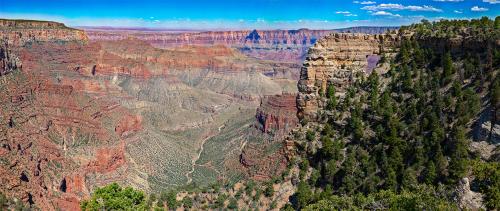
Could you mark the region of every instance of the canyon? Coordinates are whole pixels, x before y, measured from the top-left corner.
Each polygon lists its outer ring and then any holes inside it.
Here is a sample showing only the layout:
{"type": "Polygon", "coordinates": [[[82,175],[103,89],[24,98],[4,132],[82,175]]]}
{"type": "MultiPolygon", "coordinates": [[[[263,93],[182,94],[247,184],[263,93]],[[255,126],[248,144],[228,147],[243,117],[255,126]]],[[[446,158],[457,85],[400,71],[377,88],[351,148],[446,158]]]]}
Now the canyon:
{"type": "MultiPolygon", "coordinates": [[[[69,28],[60,23],[37,21],[1,20],[0,76],[2,89],[0,119],[1,160],[0,165],[2,191],[10,197],[21,199],[24,203],[44,209],[78,209],[80,200],[87,197],[95,188],[111,182],[117,182],[151,192],[189,184],[208,185],[217,181],[232,181],[242,177],[266,180],[286,167],[287,157],[280,140],[296,125],[295,97],[300,53],[290,50],[292,56],[278,61],[253,57],[229,43],[193,43],[185,41],[167,46],[159,46],[140,37],[128,37],[117,39],[98,39],[90,32],[69,28]],[[255,115],[261,115],[266,129],[261,130],[255,115]],[[280,136],[268,133],[271,126],[280,136]],[[262,100],[264,107],[256,113],[262,100]],[[278,96],[282,93],[288,93],[284,99],[278,96]]],[[[308,41],[307,45],[300,45],[297,49],[306,48],[313,43],[308,41]]],[[[293,39],[304,39],[302,33],[293,39]]],[[[283,49],[273,54],[288,50],[283,49]]]]}
{"type": "MultiPolygon", "coordinates": [[[[243,178],[265,181],[282,172],[287,166],[293,146],[286,138],[300,123],[296,114],[314,117],[313,110],[321,107],[312,91],[318,91],[315,85],[319,83],[324,87],[327,81],[338,80],[348,83],[353,73],[343,72],[334,79],[326,79],[332,76],[329,65],[356,67],[361,71],[370,69],[367,55],[377,55],[379,38],[375,35],[332,34],[332,30],[298,30],[199,32],[184,32],[180,33],[130,30],[74,29],[57,22],[14,20],[0,20],[0,85],[2,89],[0,119],[0,170],[1,192],[47,211],[58,208],[73,210],[78,209],[80,200],[87,198],[95,188],[113,182],[138,188],[147,192],[157,192],[170,188],[192,184],[206,186],[218,181],[236,181],[243,178]]],[[[360,28],[351,30],[375,30],[360,28]]]]}

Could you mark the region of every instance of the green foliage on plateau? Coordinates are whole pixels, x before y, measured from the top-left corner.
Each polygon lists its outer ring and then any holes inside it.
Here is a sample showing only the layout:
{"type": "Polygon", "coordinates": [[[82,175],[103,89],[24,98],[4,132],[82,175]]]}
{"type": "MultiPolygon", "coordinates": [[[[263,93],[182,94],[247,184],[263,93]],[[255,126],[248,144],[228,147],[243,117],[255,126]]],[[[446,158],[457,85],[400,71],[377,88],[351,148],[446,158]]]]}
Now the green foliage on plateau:
{"type": "Polygon", "coordinates": [[[383,190],[379,192],[367,195],[359,194],[348,196],[329,195],[322,198],[316,202],[306,206],[303,210],[459,210],[457,206],[447,200],[437,196],[435,190],[429,187],[421,186],[419,190],[415,191],[403,191],[400,193],[395,193],[392,191],[383,190]]]}
{"type": "Polygon", "coordinates": [[[485,193],[485,201],[488,208],[492,210],[496,210],[500,209],[500,162],[489,162],[473,161],[471,165],[473,168],[473,173],[476,178],[477,183],[481,192],[485,193]]]}
{"type": "Polygon", "coordinates": [[[147,210],[146,198],[143,192],[134,189],[130,187],[122,188],[117,183],[112,183],[112,184],[96,189],[92,196],[89,200],[85,200],[81,202],[81,209],[85,211],[104,210],[147,210]]]}
{"type": "Polygon", "coordinates": [[[483,17],[479,19],[463,20],[442,20],[435,22],[431,22],[426,20],[422,20],[422,22],[417,24],[413,24],[409,26],[403,26],[400,28],[400,32],[405,33],[403,32],[411,31],[416,33],[416,37],[421,38],[431,37],[432,38],[455,38],[461,36],[474,36],[474,39],[481,40],[493,39],[498,39],[500,36],[500,32],[498,31],[500,28],[500,20],[497,16],[494,21],[487,17],[483,17]]]}

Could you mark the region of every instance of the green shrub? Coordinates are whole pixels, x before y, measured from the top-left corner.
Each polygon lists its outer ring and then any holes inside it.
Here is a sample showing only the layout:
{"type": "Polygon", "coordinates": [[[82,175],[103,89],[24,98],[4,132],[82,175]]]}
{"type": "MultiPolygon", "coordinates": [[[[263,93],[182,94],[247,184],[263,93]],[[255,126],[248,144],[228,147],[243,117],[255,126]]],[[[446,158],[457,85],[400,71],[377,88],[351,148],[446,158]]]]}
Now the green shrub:
{"type": "Polygon", "coordinates": [[[82,200],[80,208],[85,211],[102,210],[145,210],[147,209],[145,197],[143,192],[134,189],[130,187],[122,188],[116,183],[112,183],[112,184],[96,189],[92,196],[89,200],[82,200]]]}

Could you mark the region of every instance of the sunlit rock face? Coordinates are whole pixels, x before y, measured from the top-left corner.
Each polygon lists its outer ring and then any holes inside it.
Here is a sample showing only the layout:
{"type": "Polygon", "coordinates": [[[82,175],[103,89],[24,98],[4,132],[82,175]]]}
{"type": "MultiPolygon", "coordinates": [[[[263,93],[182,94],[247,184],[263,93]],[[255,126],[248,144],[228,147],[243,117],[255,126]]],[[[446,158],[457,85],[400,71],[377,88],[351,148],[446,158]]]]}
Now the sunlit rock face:
{"type": "Polygon", "coordinates": [[[393,47],[396,41],[391,36],[379,35],[357,34],[346,34],[340,33],[329,35],[319,40],[314,46],[309,49],[306,59],[303,64],[298,85],[299,93],[297,99],[298,114],[300,118],[310,121],[316,121],[318,112],[322,110],[326,103],[320,96],[320,90],[326,90],[328,85],[333,85],[336,89],[336,93],[339,97],[343,97],[348,87],[354,82],[356,78],[362,75],[368,75],[376,66],[380,58],[380,48],[383,42],[388,50],[393,47]]]}

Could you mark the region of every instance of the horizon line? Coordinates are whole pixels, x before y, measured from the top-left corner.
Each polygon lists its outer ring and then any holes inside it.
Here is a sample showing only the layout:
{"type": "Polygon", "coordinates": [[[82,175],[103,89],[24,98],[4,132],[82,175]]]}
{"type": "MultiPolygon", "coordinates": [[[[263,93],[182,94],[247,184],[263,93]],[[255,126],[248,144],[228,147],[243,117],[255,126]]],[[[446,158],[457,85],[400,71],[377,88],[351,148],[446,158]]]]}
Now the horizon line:
{"type": "Polygon", "coordinates": [[[254,30],[261,31],[290,31],[294,30],[299,31],[299,30],[322,31],[330,31],[350,29],[357,28],[399,28],[403,25],[398,25],[386,26],[382,25],[376,26],[368,26],[364,25],[345,27],[334,28],[314,29],[301,27],[299,28],[291,28],[287,29],[283,28],[203,28],[176,28],[162,27],[158,27],[126,26],[108,26],[102,25],[100,26],[69,26],[77,29],[88,30],[93,30],[100,31],[98,30],[109,31],[137,31],[166,32],[199,32],[222,31],[250,31],[254,30]]]}

